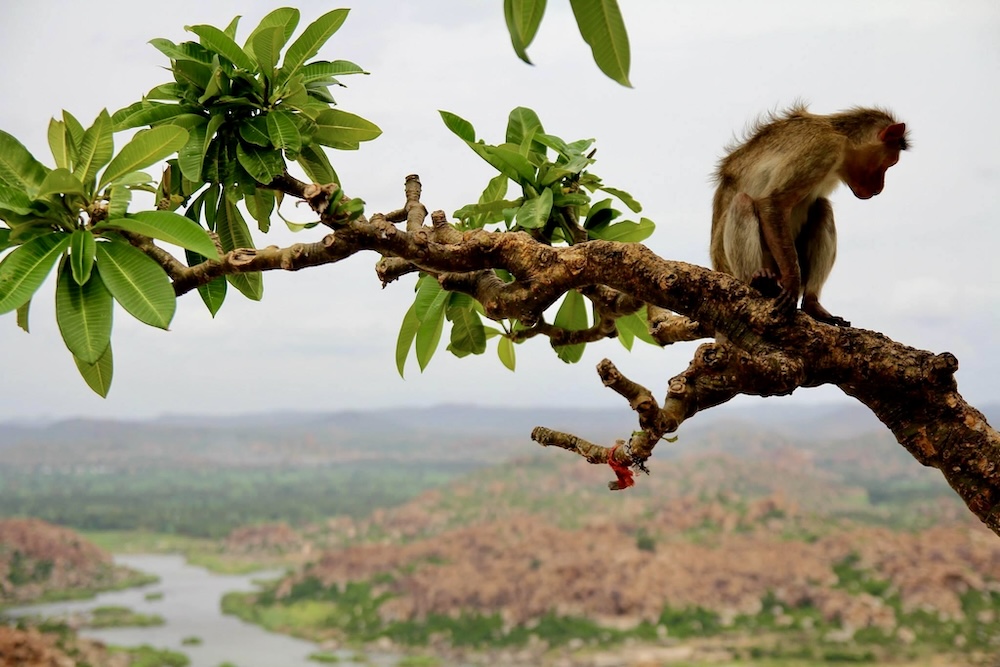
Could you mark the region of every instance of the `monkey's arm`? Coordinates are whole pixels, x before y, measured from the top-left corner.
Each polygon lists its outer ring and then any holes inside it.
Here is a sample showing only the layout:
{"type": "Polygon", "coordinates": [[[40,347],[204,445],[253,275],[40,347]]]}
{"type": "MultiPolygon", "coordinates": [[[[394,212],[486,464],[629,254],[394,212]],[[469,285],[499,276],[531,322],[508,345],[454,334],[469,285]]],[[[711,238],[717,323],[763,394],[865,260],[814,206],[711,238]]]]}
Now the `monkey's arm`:
{"type": "Polygon", "coordinates": [[[767,249],[777,265],[781,290],[777,300],[777,309],[791,315],[797,306],[801,288],[801,276],[799,263],[791,227],[791,212],[792,206],[788,201],[787,195],[772,195],[758,202],[759,217],[762,238],[767,249]]]}

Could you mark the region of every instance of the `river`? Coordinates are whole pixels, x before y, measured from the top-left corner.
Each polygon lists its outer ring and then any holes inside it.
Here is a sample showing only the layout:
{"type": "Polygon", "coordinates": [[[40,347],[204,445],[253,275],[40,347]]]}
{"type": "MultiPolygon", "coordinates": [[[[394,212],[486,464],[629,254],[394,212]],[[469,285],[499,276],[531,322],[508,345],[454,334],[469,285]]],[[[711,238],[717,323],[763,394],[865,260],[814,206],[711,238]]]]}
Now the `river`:
{"type": "MultiPolygon", "coordinates": [[[[280,572],[266,572],[247,575],[220,575],[186,563],[181,555],[120,555],[115,557],[117,563],[160,577],[160,582],[137,588],[99,594],[94,599],[52,603],[11,608],[2,613],[8,616],[33,615],[55,617],[85,611],[99,606],[120,605],[140,613],[161,615],[165,621],[163,626],[101,629],[81,629],[80,634],[112,645],[135,646],[143,644],[180,651],[189,656],[192,667],[218,667],[226,661],[237,667],[318,667],[319,663],[307,659],[309,655],[320,650],[316,643],[266,631],[260,627],[221,613],[220,602],[224,593],[236,591],[243,592],[256,590],[255,580],[277,576],[280,572]],[[183,645],[182,639],[196,637],[202,641],[197,645],[183,645]],[[161,599],[147,599],[147,594],[162,594],[161,599]]],[[[347,667],[376,665],[386,667],[396,664],[398,657],[368,653],[362,662],[353,661],[356,651],[337,651],[337,664],[347,667]]]]}

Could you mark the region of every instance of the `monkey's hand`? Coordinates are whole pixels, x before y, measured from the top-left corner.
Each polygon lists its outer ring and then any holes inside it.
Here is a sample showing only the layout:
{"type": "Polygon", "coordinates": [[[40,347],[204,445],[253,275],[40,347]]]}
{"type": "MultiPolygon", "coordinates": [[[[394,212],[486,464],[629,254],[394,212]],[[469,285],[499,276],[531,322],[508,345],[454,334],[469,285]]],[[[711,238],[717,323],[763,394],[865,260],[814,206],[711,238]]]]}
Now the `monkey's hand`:
{"type": "Polygon", "coordinates": [[[803,298],[802,306],[802,310],[816,320],[825,323],[835,326],[844,327],[850,327],[850,322],[841,317],[832,315],[818,302],[818,298],[814,296],[807,296],[803,298]]]}
{"type": "Polygon", "coordinates": [[[775,311],[781,316],[790,319],[794,316],[798,303],[799,289],[791,290],[783,287],[775,302],[775,311]]]}
{"type": "Polygon", "coordinates": [[[776,298],[775,311],[779,317],[792,318],[798,304],[799,284],[795,279],[785,281],[776,273],[766,268],[761,268],[752,275],[749,284],[766,298],[776,298]],[[785,282],[791,283],[792,289],[785,289],[785,282]]]}
{"type": "Polygon", "coordinates": [[[760,292],[763,297],[770,298],[774,298],[780,295],[782,289],[778,275],[769,269],[763,268],[754,273],[749,282],[750,286],[760,292]]]}

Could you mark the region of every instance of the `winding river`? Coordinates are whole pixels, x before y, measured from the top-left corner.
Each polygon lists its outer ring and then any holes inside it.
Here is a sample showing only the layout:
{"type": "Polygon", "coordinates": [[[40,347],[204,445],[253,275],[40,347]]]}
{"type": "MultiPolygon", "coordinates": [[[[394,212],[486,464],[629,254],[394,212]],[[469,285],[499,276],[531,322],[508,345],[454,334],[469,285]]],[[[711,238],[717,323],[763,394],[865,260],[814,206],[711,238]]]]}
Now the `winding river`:
{"type": "MultiPolygon", "coordinates": [[[[6,616],[38,615],[45,617],[62,616],[106,605],[121,605],[140,613],[161,615],[166,622],[162,626],[80,630],[80,634],[112,645],[135,646],[143,644],[180,651],[189,656],[192,667],[218,667],[226,661],[237,667],[318,667],[319,663],[309,660],[307,656],[321,649],[315,643],[269,632],[260,627],[220,613],[220,598],[227,592],[256,590],[255,580],[277,576],[279,572],[265,572],[248,575],[220,575],[186,563],[181,555],[122,555],[114,557],[117,563],[161,577],[158,583],[131,589],[99,594],[95,599],[17,607],[3,611],[6,616]],[[195,645],[184,645],[181,640],[196,636],[202,643],[195,645]],[[163,594],[161,599],[146,599],[150,593],[163,594]]],[[[397,663],[398,656],[367,654],[363,662],[352,661],[355,651],[338,651],[338,665],[349,667],[362,665],[388,667],[397,663]]]]}

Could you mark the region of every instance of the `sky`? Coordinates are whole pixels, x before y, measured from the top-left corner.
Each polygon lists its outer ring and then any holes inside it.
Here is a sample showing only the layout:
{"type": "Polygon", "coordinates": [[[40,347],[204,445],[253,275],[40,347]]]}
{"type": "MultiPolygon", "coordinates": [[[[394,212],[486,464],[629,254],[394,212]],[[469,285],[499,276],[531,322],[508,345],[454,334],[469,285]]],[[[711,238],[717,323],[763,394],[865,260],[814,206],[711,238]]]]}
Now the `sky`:
{"type": "MultiPolygon", "coordinates": [[[[663,257],[707,265],[713,169],[725,146],[761,113],[805,99],[816,114],[873,104],[892,108],[910,129],[913,147],[889,173],[883,194],[862,202],[843,187],[832,195],[839,236],[838,261],[824,291],[824,306],[860,327],[881,331],[897,341],[934,352],[951,351],[960,359],[959,389],[972,404],[1000,401],[1000,356],[996,350],[1000,320],[1000,195],[1000,7],[994,0],[783,2],[620,0],[631,41],[633,89],[625,89],[600,74],[574,24],[568,2],[553,0],[529,53],[536,66],[522,64],[511,49],[500,2],[357,0],[346,23],[318,57],[354,61],[372,73],[334,92],[340,107],[379,124],[384,134],[358,151],[330,154],[348,194],[365,199],[370,213],[401,207],[405,175],[420,175],[427,209],[451,212],[478,198],[492,170],[442,125],[439,108],[464,116],[489,143],[502,142],[508,112],[519,105],[535,109],[548,132],[568,139],[597,138],[597,172],[607,184],[633,193],[658,228],[646,244],[663,257]]],[[[176,413],[229,414],[275,411],[328,411],[455,403],[490,405],[628,407],[602,385],[593,368],[604,357],[662,397],[669,378],[686,368],[696,344],[626,350],[614,339],[589,346],[580,364],[560,362],[542,339],[517,346],[517,372],[508,372],[496,358],[495,341],[484,356],[456,360],[442,347],[423,374],[411,358],[401,380],[393,359],[398,326],[412,298],[413,275],[382,289],[373,269],[377,256],[365,253],[338,264],[292,273],[268,272],[263,302],[250,302],[233,290],[214,321],[194,292],[180,299],[169,333],[147,327],[117,308],[113,338],[116,374],[107,400],[94,395],[80,377],[55,325],[51,279],[33,301],[30,336],[16,327],[14,313],[0,317],[0,421],[90,416],[134,419],[176,413]]],[[[149,39],[196,40],[183,26],[204,23],[224,27],[235,14],[243,15],[239,41],[276,5],[273,1],[7,0],[0,11],[0,128],[19,138],[40,160],[52,166],[46,140],[47,120],[67,109],[87,124],[105,107],[114,112],[171,77],[149,39]]],[[[258,246],[319,239],[321,229],[292,234],[277,220],[269,235],[255,234],[258,246]]],[[[846,400],[836,387],[797,391],[788,403],[846,400]]],[[[301,1],[301,29],[333,5],[301,1]]],[[[285,204],[286,216],[306,221],[306,212],[285,204]]]]}

